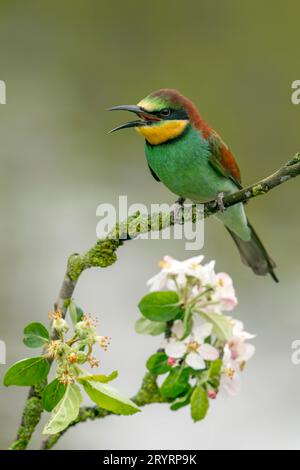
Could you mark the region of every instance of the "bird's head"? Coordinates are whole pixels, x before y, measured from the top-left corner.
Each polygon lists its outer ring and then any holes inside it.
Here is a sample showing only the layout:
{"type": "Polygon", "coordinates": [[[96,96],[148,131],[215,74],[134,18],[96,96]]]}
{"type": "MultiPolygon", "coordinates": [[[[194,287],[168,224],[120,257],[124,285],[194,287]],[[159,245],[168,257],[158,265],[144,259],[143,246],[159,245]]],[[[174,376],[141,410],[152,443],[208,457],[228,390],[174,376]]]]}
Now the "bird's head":
{"type": "Polygon", "coordinates": [[[126,128],[134,127],[151,145],[158,145],[182,136],[190,125],[195,124],[200,117],[197,110],[191,101],[183,96],[178,91],[171,89],[162,89],[152,93],[142,100],[136,105],[125,105],[112,107],[110,110],[122,110],[135,113],[140,118],[114,128],[111,132],[126,128]]]}

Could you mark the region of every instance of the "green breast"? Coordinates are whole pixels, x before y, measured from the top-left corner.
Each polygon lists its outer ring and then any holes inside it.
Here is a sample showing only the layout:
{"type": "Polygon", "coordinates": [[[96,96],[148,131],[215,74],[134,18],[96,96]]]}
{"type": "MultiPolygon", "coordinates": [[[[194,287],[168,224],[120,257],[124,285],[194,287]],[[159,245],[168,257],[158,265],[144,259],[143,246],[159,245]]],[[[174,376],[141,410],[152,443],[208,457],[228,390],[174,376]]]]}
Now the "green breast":
{"type": "MultiPolygon", "coordinates": [[[[201,136],[200,132],[191,126],[182,137],[164,144],[153,146],[146,143],[146,155],[149,166],[170,191],[181,197],[195,202],[202,203],[216,198],[218,194],[235,192],[238,188],[231,179],[225,177],[215,169],[210,163],[211,150],[206,140],[201,136]]],[[[228,209],[223,213],[219,212],[216,216],[229,228],[246,241],[250,240],[251,236],[243,206],[243,204],[238,204],[228,209]]]]}
{"type": "Polygon", "coordinates": [[[146,143],[146,154],[148,163],[151,168],[165,185],[175,194],[181,197],[190,199],[197,202],[203,202],[215,198],[218,193],[223,192],[231,192],[235,190],[234,184],[216,172],[209,162],[210,154],[211,156],[209,145],[206,140],[202,137],[199,131],[190,126],[183,136],[179,138],[160,145],[154,146],[146,143]]]}

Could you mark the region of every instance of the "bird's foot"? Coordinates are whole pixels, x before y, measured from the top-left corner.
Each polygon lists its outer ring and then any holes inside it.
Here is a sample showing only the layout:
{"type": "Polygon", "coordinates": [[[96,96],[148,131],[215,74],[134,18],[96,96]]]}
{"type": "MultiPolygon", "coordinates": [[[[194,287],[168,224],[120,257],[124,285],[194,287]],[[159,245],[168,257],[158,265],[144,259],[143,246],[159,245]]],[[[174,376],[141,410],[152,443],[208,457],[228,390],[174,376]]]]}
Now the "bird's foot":
{"type": "Polygon", "coordinates": [[[224,199],[225,194],[222,192],[218,194],[216,199],[215,202],[216,206],[219,210],[221,213],[225,212],[224,199]]]}
{"type": "Polygon", "coordinates": [[[172,205],[171,209],[171,213],[173,217],[174,223],[182,224],[184,223],[183,214],[183,208],[185,200],[184,198],[180,198],[172,205]]]}

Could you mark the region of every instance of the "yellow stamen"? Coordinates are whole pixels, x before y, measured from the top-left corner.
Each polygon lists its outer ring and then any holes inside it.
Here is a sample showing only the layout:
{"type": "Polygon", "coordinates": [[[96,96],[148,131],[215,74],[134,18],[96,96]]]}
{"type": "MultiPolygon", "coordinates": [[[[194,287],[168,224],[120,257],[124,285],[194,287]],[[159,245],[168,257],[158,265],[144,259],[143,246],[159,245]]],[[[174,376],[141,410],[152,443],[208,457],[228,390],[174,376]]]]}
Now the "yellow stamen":
{"type": "Polygon", "coordinates": [[[197,352],[200,345],[195,341],[194,342],[190,342],[187,347],[187,348],[189,352],[197,352]]]}
{"type": "Polygon", "coordinates": [[[226,368],[224,371],[225,375],[227,375],[227,377],[231,380],[233,380],[234,377],[236,372],[235,371],[234,369],[230,368],[226,368]]]}
{"type": "Polygon", "coordinates": [[[168,260],[164,259],[159,262],[159,266],[161,269],[165,269],[169,267],[170,267],[170,262],[168,260]]]}

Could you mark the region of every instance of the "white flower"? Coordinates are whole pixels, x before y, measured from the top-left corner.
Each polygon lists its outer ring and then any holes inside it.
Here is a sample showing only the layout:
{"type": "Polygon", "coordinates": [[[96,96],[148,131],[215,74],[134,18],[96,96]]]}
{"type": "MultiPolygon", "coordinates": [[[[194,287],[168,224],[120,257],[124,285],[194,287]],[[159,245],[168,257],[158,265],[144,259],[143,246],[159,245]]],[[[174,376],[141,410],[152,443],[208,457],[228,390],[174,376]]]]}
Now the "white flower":
{"type": "Polygon", "coordinates": [[[225,345],[224,351],[222,372],[220,382],[220,392],[224,391],[231,396],[235,396],[239,393],[241,385],[239,373],[239,367],[236,361],[232,360],[231,353],[230,349],[225,345]]]}
{"type": "Polygon", "coordinates": [[[193,277],[197,277],[200,269],[200,264],[203,260],[205,258],[201,255],[184,261],[179,261],[169,256],[165,256],[160,263],[161,271],[147,282],[147,285],[150,286],[150,291],[167,290],[176,290],[176,286],[180,287],[180,288],[185,286],[187,281],[186,277],[189,276],[193,277]]]}
{"type": "Polygon", "coordinates": [[[205,361],[213,361],[219,359],[219,354],[218,350],[209,344],[204,342],[212,333],[212,326],[210,323],[206,323],[200,326],[195,327],[190,335],[182,341],[179,340],[183,333],[183,324],[181,320],[177,320],[174,324],[172,330],[173,336],[164,344],[165,351],[168,356],[177,359],[184,359],[187,365],[195,370],[201,370],[206,368],[205,361]]]}
{"type": "Polygon", "coordinates": [[[213,286],[215,283],[216,276],[215,271],[215,262],[214,260],[202,266],[202,264],[199,268],[197,273],[198,275],[197,277],[201,280],[201,284],[204,286],[213,286]]]}
{"type": "Polygon", "coordinates": [[[224,273],[218,273],[215,278],[216,284],[216,291],[214,296],[214,300],[219,302],[221,310],[230,311],[236,307],[238,303],[235,292],[232,279],[228,274],[224,273]]]}
{"type": "Polygon", "coordinates": [[[240,389],[240,372],[244,370],[245,363],[249,361],[253,356],[255,352],[255,346],[246,341],[255,338],[255,335],[253,335],[244,331],[244,326],[242,322],[236,320],[232,320],[233,326],[233,336],[224,348],[223,363],[220,385],[220,390],[225,390],[230,395],[236,395],[240,389]]]}
{"type": "Polygon", "coordinates": [[[228,343],[228,347],[230,351],[232,359],[236,361],[241,365],[247,362],[252,358],[255,353],[255,346],[246,341],[255,338],[255,335],[253,335],[244,331],[244,326],[242,322],[234,320],[233,327],[233,336],[228,343]]]}

